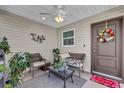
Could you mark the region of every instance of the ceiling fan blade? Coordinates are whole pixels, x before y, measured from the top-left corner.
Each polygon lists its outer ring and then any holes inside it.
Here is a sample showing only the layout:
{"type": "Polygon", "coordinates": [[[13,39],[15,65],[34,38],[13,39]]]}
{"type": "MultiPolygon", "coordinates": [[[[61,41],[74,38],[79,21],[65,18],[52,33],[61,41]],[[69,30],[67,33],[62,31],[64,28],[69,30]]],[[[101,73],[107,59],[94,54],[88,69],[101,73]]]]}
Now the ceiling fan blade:
{"type": "Polygon", "coordinates": [[[40,15],[52,15],[49,13],[40,13],[40,15]]]}

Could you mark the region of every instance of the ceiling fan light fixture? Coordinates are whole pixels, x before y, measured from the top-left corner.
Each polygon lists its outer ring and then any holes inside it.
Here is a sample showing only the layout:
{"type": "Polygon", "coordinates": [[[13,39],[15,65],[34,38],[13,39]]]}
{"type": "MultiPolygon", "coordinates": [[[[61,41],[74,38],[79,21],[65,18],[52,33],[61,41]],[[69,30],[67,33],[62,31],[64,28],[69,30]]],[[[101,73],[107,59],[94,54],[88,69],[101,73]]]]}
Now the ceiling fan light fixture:
{"type": "MultiPolygon", "coordinates": [[[[54,5],[53,8],[54,6],[55,10],[53,13],[45,12],[41,12],[40,15],[44,15],[48,15],[52,17],[54,22],[58,23],[63,22],[65,17],[66,17],[66,13],[64,9],[63,9],[61,5],[54,5]]],[[[47,19],[43,16],[42,19],[42,21],[45,21],[47,19]]]]}
{"type": "Polygon", "coordinates": [[[59,23],[64,21],[64,18],[61,16],[57,16],[54,18],[55,22],[59,23]]]}
{"type": "Polygon", "coordinates": [[[45,19],[46,21],[46,17],[42,17],[43,22],[45,19]]]}

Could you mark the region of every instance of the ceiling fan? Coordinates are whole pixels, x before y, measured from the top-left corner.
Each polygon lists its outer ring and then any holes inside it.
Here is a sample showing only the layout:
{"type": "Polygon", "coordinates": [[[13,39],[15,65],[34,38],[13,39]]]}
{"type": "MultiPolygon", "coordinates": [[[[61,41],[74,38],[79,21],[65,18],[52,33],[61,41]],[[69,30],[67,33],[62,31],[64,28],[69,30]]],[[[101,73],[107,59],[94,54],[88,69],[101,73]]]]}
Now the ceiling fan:
{"type": "Polygon", "coordinates": [[[62,7],[61,5],[53,5],[53,9],[54,7],[55,11],[51,13],[44,12],[43,14],[41,11],[40,15],[48,15],[52,17],[54,21],[55,22],[59,23],[64,21],[65,15],[66,17],[66,12],[62,7]]]}

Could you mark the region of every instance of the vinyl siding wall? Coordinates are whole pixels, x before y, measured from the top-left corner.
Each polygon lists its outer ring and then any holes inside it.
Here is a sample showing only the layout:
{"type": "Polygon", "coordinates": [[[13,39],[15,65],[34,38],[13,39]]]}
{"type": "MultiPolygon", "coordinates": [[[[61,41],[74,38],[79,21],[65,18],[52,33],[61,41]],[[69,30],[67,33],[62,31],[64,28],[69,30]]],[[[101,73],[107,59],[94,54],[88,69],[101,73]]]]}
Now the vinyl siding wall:
{"type": "Polygon", "coordinates": [[[8,60],[11,56],[17,52],[23,52],[27,51],[25,52],[36,53],[41,53],[41,55],[52,62],[53,61],[52,50],[52,49],[57,47],[57,40],[56,29],[52,28],[42,24],[28,20],[24,18],[8,13],[3,11],[1,11],[0,14],[0,37],[2,36],[3,38],[3,36],[7,37],[10,45],[11,51],[12,52],[14,53],[6,56],[6,61],[8,61],[8,60]],[[44,43],[38,43],[32,40],[30,34],[30,33],[36,33],[34,34],[42,35],[42,33],[45,37],[47,39],[42,42],[44,43]]]}
{"type": "Polygon", "coordinates": [[[65,53],[68,52],[83,53],[87,54],[86,55],[86,57],[84,61],[84,71],[91,72],[91,24],[94,23],[107,20],[108,19],[110,19],[121,16],[124,16],[124,6],[121,6],[110,10],[96,15],[91,17],[89,17],[83,20],[78,21],[68,25],[62,27],[58,29],[57,37],[58,39],[58,45],[61,50],[61,52],[65,53]],[[62,47],[62,31],[65,31],[70,29],[74,28],[75,28],[75,47],[62,47]],[[85,47],[84,48],[84,43],[87,46],[85,47]]]}
{"type": "MultiPolygon", "coordinates": [[[[122,16],[124,15],[124,6],[121,6],[110,10],[96,15],[67,25],[60,28],[56,29],[50,27],[36,22],[34,22],[18,16],[5,12],[0,12],[0,36],[6,36],[9,40],[10,45],[12,53],[21,52],[19,51],[25,52],[25,51],[33,53],[41,53],[45,58],[51,60],[49,61],[53,61],[52,49],[58,47],[60,48],[62,53],[68,52],[85,53],[86,55],[86,57],[84,61],[84,71],[91,72],[91,24],[113,18],[117,17],[122,16]],[[62,31],[65,31],[70,29],[74,28],[75,28],[75,47],[62,47],[62,31]],[[30,33],[43,34],[46,38],[46,40],[42,43],[38,43],[31,40],[30,33]],[[84,44],[86,45],[84,48],[84,44]],[[56,31],[57,30],[57,33],[56,31]]],[[[6,56],[6,58],[7,56],[6,61],[13,55],[9,54],[11,55],[6,56]]]]}

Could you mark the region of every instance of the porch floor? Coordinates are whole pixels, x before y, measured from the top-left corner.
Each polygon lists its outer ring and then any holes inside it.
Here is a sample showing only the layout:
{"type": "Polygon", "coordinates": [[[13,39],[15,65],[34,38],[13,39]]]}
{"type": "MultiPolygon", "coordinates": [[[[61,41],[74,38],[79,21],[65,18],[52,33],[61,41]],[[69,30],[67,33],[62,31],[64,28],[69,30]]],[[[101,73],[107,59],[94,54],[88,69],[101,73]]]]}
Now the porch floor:
{"type": "MultiPolygon", "coordinates": [[[[108,88],[108,87],[103,85],[90,80],[91,74],[84,72],[82,74],[81,72],[81,77],[87,80],[88,81],[84,84],[85,85],[81,87],[83,88],[108,88]]],[[[45,73],[46,73],[46,71],[36,70],[35,73],[35,77],[37,77],[45,73]]],[[[28,80],[33,80],[31,75],[28,73],[27,74],[26,72],[25,77],[23,81],[24,82],[28,80]]],[[[121,83],[121,88],[124,88],[124,84],[121,83]]],[[[77,74],[79,73],[75,72],[76,75],[79,75],[77,74]]]]}

